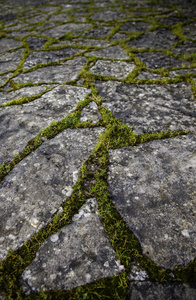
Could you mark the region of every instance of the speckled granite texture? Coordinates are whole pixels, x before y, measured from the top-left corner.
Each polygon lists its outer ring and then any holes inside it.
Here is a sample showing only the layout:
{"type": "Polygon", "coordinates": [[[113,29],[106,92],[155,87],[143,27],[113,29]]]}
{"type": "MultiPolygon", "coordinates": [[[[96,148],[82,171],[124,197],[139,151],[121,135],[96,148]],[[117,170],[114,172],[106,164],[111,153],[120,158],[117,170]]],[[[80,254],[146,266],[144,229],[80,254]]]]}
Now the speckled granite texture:
{"type": "Polygon", "coordinates": [[[0,0],[0,299],[108,299],[151,300],[196,299],[196,151],[196,0],[99,0],[0,0]]]}

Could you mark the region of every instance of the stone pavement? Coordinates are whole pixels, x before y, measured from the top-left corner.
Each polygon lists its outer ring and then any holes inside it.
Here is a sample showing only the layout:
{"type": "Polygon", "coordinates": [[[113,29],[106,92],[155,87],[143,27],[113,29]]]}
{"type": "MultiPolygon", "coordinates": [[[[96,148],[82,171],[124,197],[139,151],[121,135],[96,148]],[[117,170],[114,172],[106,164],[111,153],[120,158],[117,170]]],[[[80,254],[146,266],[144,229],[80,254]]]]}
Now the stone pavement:
{"type": "Polygon", "coordinates": [[[196,148],[196,0],[39,0],[0,0],[0,137],[1,141],[0,168],[0,299],[150,299],[196,299],[196,148]]]}

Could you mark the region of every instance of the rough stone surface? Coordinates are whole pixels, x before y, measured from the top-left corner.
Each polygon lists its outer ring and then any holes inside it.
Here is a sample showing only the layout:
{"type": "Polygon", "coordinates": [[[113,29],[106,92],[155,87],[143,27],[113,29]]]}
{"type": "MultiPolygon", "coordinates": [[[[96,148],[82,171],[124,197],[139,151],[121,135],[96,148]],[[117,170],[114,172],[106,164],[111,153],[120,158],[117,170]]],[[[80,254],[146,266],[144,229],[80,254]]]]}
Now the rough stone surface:
{"type": "Polygon", "coordinates": [[[121,19],[119,18],[127,17],[127,15],[119,12],[111,11],[103,11],[105,12],[100,12],[96,13],[91,16],[92,19],[101,20],[108,21],[112,21],[116,19],[121,19]]]}
{"type": "Polygon", "coordinates": [[[75,48],[75,49],[68,47],[60,50],[33,52],[31,52],[27,59],[25,61],[23,65],[23,69],[26,69],[31,68],[37,65],[38,64],[46,64],[50,62],[53,62],[61,60],[65,58],[70,57],[74,55],[78,52],[79,52],[79,49],[75,48]]]}
{"type": "Polygon", "coordinates": [[[158,80],[162,78],[162,76],[158,74],[154,73],[147,72],[143,71],[141,71],[137,77],[138,79],[147,80],[158,80]]]}
{"type": "Polygon", "coordinates": [[[64,41],[61,41],[57,43],[52,44],[51,47],[56,46],[73,45],[89,46],[98,47],[107,47],[111,44],[107,42],[107,41],[91,39],[76,38],[76,39],[71,40],[73,41],[68,40],[64,41]]]}
{"type": "Polygon", "coordinates": [[[42,48],[47,40],[47,39],[42,38],[33,36],[29,36],[28,38],[27,36],[27,42],[29,46],[30,49],[33,50],[38,50],[42,49],[42,48]]]}
{"type": "Polygon", "coordinates": [[[27,284],[26,292],[30,288],[34,291],[57,289],[61,289],[65,290],[69,289],[92,282],[103,277],[107,277],[120,273],[123,269],[115,257],[115,253],[109,241],[104,228],[97,213],[98,205],[95,199],[89,199],[81,208],[78,214],[73,217],[71,224],[63,228],[57,233],[48,238],[44,243],[31,264],[24,272],[22,276],[23,286],[25,290],[25,281],[27,284]]]}
{"type": "Polygon", "coordinates": [[[1,54],[9,50],[11,50],[15,48],[19,48],[17,47],[22,46],[22,42],[12,39],[5,38],[1,39],[0,55],[1,54]]]}
{"type": "Polygon", "coordinates": [[[140,133],[169,130],[181,130],[187,129],[194,130],[195,126],[195,100],[191,90],[191,86],[183,83],[175,84],[171,84],[166,86],[152,85],[132,85],[130,90],[130,86],[124,83],[108,81],[109,82],[97,82],[96,85],[100,96],[104,98],[103,105],[104,106],[111,110],[115,117],[119,118],[123,122],[133,126],[135,132],[140,133]]]}
{"type": "Polygon", "coordinates": [[[172,26],[177,24],[181,22],[185,22],[186,20],[187,19],[183,18],[172,16],[174,17],[164,18],[158,19],[158,22],[163,23],[161,24],[172,26]]]}
{"type": "Polygon", "coordinates": [[[105,26],[101,27],[92,29],[83,35],[86,37],[99,38],[105,38],[110,32],[112,28],[113,27],[106,27],[105,26]]]}
{"type": "Polygon", "coordinates": [[[102,49],[95,51],[89,52],[88,55],[93,56],[101,57],[106,58],[123,59],[129,59],[129,57],[126,53],[124,49],[123,49],[119,46],[113,46],[111,47],[107,47],[109,48],[102,49]]]}
{"type": "Polygon", "coordinates": [[[66,14],[59,14],[55,15],[51,15],[48,20],[49,21],[55,21],[62,22],[66,22],[70,20],[69,16],[66,14]]]}
{"type": "Polygon", "coordinates": [[[130,147],[109,151],[109,157],[110,163],[108,179],[110,193],[112,200],[123,218],[127,222],[129,227],[137,236],[141,244],[144,254],[148,256],[160,266],[167,268],[173,268],[177,265],[185,265],[191,261],[194,257],[196,252],[195,227],[195,209],[196,201],[195,194],[196,184],[195,180],[196,172],[195,150],[196,146],[196,137],[193,133],[186,136],[176,137],[169,140],[155,141],[132,148],[130,147]]]}
{"type": "Polygon", "coordinates": [[[60,37],[65,35],[68,32],[76,31],[80,31],[90,29],[92,25],[91,24],[75,23],[68,23],[66,24],[60,25],[42,32],[43,35],[55,38],[60,38],[60,37]]]}
{"type": "Polygon", "coordinates": [[[136,66],[133,64],[128,63],[120,61],[121,62],[115,61],[114,62],[108,61],[104,61],[98,60],[95,65],[91,68],[91,71],[93,71],[93,73],[102,75],[103,76],[109,76],[118,78],[122,79],[127,77],[129,73],[131,73],[136,66]]]}
{"type": "Polygon", "coordinates": [[[11,73],[6,73],[8,74],[1,75],[0,78],[0,86],[2,86],[5,82],[8,78],[9,80],[9,77],[13,74],[11,73]]]}
{"type": "Polygon", "coordinates": [[[183,32],[184,36],[187,36],[189,38],[196,39],[196,23],[193,23],[183,26],[183,32]]]}
{"type": "Polygon", "coordinates": [[[191,55],[192,53],[196,53],[196,42],[191,41],[187,41],[187,40],[185,41],[181,44],[170,50],[175,54],[182,55],[187,54],[191,55]]]}
{"type": "Polygon", "coordinates": [[[140,266],[140,264],[136,261],[134,261],[131,266],[131,271],[128,277],[129,280],[132,281],[144,281],[149,279],[149,277],[147,273],[144,268],[140,266]]]}
{"type": "Polygon", "coordinates": [[[16,100],[20,99],[24,97],[29,97],[37,95],[46,90],[48,89],[46,88],[52,88],[52,85],[42,85],[44,86],[39,86],[25,87],[18,90],[7,92],[0,92],[0,104],[5,104],[10,101],[12,100],[16,100]]]}
{"type": "MultiPolygon", "coordinates": [[[[39,98],[22,106],[18,106],[1,108],[0,113],[0,120],[1,124],[0,129],[1,142],[2,142],[0,157],[0,163],[12,159],[13,155],[23,150],[29,140],[33,138],[40,130],[50,125],[54,121],[60,120],[64,118],[74,109],[75,109],[79,101],[83,100],[90,91],[89,89],[78,87],[73,87],[64,85],[60,85],[53,89],[53,90],[46,93],[39,98]]],[[[35,88],[24,88],[19,92],[26,93],[34,93],[35,88]]]]}
{"type": "Polygon", "coordinates": [[[78,173],[84,159],[85,161],[91,153],[98,139],[98,135],[104,131],[100,128],[94,129],[77,129],[73,130],[69,129],[60,134],[51,140],[47,141],[34,152],[28,156],[13,169],[0,186],[1,190],[0,201],[1,208],[0,211],[1,233],[0,238],[1,242],[0,249],[0,259],[4,259],[9,249],[15,249],[19,247],[42,227],[48,223],[50,219],[66,199],[71,193],[73,184],[75,184],[78,178],[78,173]]]}
{"type": "Polygon", "coordinates": [[[143,53],[135,55],[141,60],[141,61],[145,63],[148,68],[152,68],[155,69],[165,67],[163,68],[181,67],[184,65],[190,65],[190,63],[184,60],[175,58],[172,56],[167,55],[162,53],[155,53],[151,52],[153,53],[143,53]]]}
{"type": "Polygon", "coordinates": [[[24,49],[20,49],[14,52],[4,54],[0,56],[0,73],[3,73],[8,72],[14,70],[18,67],[19,64],[21,59],[22,59],[22,50],[24,49]]]}
{"type": "Polygon", "coordinates": [[[100,120],[102,116],[99,111],[96,103],[95,102],[91,102],[90,104],[83,108],[81,115],[80,122],[90,121],[91,122],[94,124],[96,124],[100,120]]]}
{"type": "Polygon", "coordinates": [[[76,58],[78,59],[69,60],[59,65],[51,66],[44,67],[36,70],[29,73],[22,74],[15,78],[14,79],[15,82],[20,83],[24,83],[28,82],[37,83],[41,82],[42,83],[47,83],[51,82],[60,83],[66,82],[77,79],[78,75],[86,61],[86,59],[84,58],[76,58]]]}
{"type": "Polygon", "coordinates": [[[190,73],[196,75],[196,68],[191,68],[193,69],[180,69],[172,71],[169,72],[169,76],[177,76],[183,74],[181,75],[188,73],[190,73]]]}
{"type": "Polygon", "coordinates": [[[120,27],[121,32],[122,31],[135,32],[142,32],[148,30],[151,26],[152,28],[152,24],[144,22],[128,22],[124,24],[120,27]]]}
{"type": "Polygon", "coordinates": [[[159,299],[164,300],[182,300],[180,299],[189,300],[194,300],[196,297],[196,288],[195,284],[191,284],[169,283],[161,283],[145,282],[142,282],[138,283],[131,283],[130,288],[130,292],[129,299],[132,300],[144,299],[147,300],[155,300],[159,299]]]}
{"type": "Polygon", "coordinates": [[[163,49],[163,50],[171,48],[173,45],[179,41],[178,37],[174,35],[171,31],[171,30],[165,28],[161,28],[154,31],[151,31],[146,33],[137,39],[129,42],[129,47],[135,47],[140,49],[145,48],[143,49],[147,48],[148,49],[156,47],[157,50],[163,49]]]}
{"type": "MultiPolygon", "coordinates": [[[[195,112],[196,64],[196,9],[195,0],[48,0],[0,0],[0,181],[0,237],[1,257],[5,258],[10,249],[16,249],[35,234],[42,226],[43,237],[49,235],[45,226],[53,218],[55,213],[61,212],[64,219],[70,211],[63,211],[62,204],[74,189],[83,160],[93,154],[82,170],[84,187],[93,190],[79,190],[75,202],[78,207],[81,199],[100,196],[100,192],[108,183],[109,168],[113,167],[112,163],[105,164],[108,151],[112,153],[111,146],[121,153],[116,174],[117,181],[112,185],[112,190],[123,188],[117,202],[122,208],[122,216],[127,224],[127,232],[122,241],[120,227],[117,232],[112,225],[118,226],[117,204],[110,210],[106,200],[111,201],[110,196],[99,197],[99,212],[110,236],[106,237],[98,216],[96,199],[90,200],[92,211],[74,217],[72,223],[62,229],[61,220],[56,222],[59,230],[42,243],[35,262],[31,266],[15,263],[22,262],[24,251],[18,248],[2,265],[8,275],[6,285],[2,285],[2,270],[0,266],[0,298],[26,298],[21,289],[21,285],[9,280],[24,271],[26,278],[20,281],[29,298],[66,298],[69,293],[75,298],[122,298],[129,299],[129,293],[121,295],[121,287],[127,285],[124,275],[102,281],[101,285],[96,280],[105,276],[114,276],[114,269],[124,270],[116,260],[111,244],[107,253],[96,250],[104,248],[102,237],[116,241],[114,250],[123,263],[131,285],[131,299],[180,299],[196,299],[189,281],[195,281],[194,274],[189,273],[195,261],[186,267],[189,286],[184,286],[184,266],[195,257],[195,174],[194,145],[190,142],[196,130],[195,112]],[[133,230],[145,253],[154,263],[171,269],[175,264],[182,266],[182,272],[168,270],[172,280],[181,283],[175,287],[169,282],[165,285],[153,283],[160,278],[150,277],[153,271],[149,265],[144,270],[143,257],[138,258],[138,246],[131,242],[129,252],[125,251],[128,242],[133,230]],[[43,136],[41,145],[18,164],[15,155],[25,150],[25,146],[32,144],[32,139],[46,127],[49,134],[54,127],[48,127],[55,121],[64,119],[75,110],[80,118],[67,118],[67,129],[49,141],[43,136]],[[126,139],[127,132],[124,125],[135,132],[157,140],[142,144],[143,136],[137,137],[138,144],[134,147],[121,148],[133,140],[126,139]],[[158,132],[181,130],[189,131],[188,135],[175,138],[160,139],[158,132]],[[91,252],[84,252],[83,242],[86,238],[86,245],[93,248],[91,252]],[[105,135],[99,140],[104,143],[98,145],[98,134],[106,129],[105,135]],[[67,292],[58,289],[71,289],[78,285],[79,289],[67,292]],[[79,234],[85,229],[89,229],[85,238],[79,234]],[[94,281],[93,285],[82,288],[80,286],[94,281]],[[130,202],[121,202],[132,194],[130,202]],[[10,172],[10,163],[17,163],[10,172]],[[115,260],[112,265],[106,255],[115,260]],[[7,107],[1,106],[14,99],[7,107]],[[159,68],[165,68],[167,72],[160,72],[159,68]],[[104,108],[108,108],[112,112],[107,114],[104,108]],[[34,291],[49,290],[38,294],[34,291]],[[29,103],[18,105],[22,100],[29,103]],[[77,122],[73,130],[72,121],[77,122]],[[111,118],[111,113],[119,120],[111,118]],[[68,267],[61,270],[65,263],[68,267]],[[39,263],[40,259],[48,262],[39,263]],[[68,244],[66,236],[70,237],[68,244]]],[[[41,243],[39,238],[30,243],[28,258],[32,256],[37,243],[41,243]]],[[[61,125],[55,128],[60,131],[61,125]]]]}
{"type": "Polygon", "coordinates": [[[112,41],[120,41],[125,40],[129,38],[129,35],[128,34],[120,33],[118,33],[118,32],[114,34],[110,39],[112,41]]]}

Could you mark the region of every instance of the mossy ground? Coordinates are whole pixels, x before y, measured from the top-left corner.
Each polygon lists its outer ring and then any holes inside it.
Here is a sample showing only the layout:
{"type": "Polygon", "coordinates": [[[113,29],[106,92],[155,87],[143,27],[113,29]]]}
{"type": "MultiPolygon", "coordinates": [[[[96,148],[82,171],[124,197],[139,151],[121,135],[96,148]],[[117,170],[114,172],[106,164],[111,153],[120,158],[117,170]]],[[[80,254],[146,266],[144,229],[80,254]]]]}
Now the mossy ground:
{"type": "MultiPolygon", "coordinates": [[[[101,47],[81,46],[77,45],[78,51],[76,57],[86,56],[88,60],[79,75],[83,87],[91,88],[92,93],[87,96],[85,100],[80,102],[75,110],[63,120],[53,123],[48,127],[44,129],[31,140],[27,144],[24,150],[13,158],[13,160],[0,166],[0,180],[4,179],[7,174],[25,157],[40,146],[46,139],[50,139],[68,128],[77,128],[101,126],[105,127],[105,133],[99,137],[99,141],[90,157],[83,165],[80,171],[80,178],[74,187],[72,195],[62,204],[64,211],[55,215],[51,223],[41,230],[21,247],[14,251],[10,251],[6,259],[0,263],[0,291],[8,299],[127,299],[129,291],[128,275],[133,261],[137,261],[147,272],[151,281],[164,282],[196,282],[196,259],[184,267],[177,267],[172,270],[167,270],[159,267],[150,259],[143,255],[139,241],[120,216],[110,198],[107,181],[107,176],[109,161],[108,150],[128,146],[134,146],[157,139],[171,138],[175,136],[187,134],[189,131],[175,132],[159,132],[151,134],[136,135],[129,126],[122,123],[113,116],[111,112],[102,106],[102,100],[99,96],[94,84],[94,80],[115,80],[131,84],[149,83],[162,84],[175,83],[184,81],[191,84],[193,93],[196,97],[195,75],[191,74],[191,68],[196,67],[196,55],[176,55],[169,51],[159,51],[178,58],[182,58],[192,63],[189,73],[172,78],[166,76],[170,70],[163,68],[155,70],[147,68],[144,63],[137,58],[135,53],[157,51],[156,49],[137,49],[128,47],[127,41],[143,36],[144,32],[127,34],[127,39],[120,41],[112,41],[110,45],[120,45],[130,57],[127,62],[135,63],[136,67],[125,79],[118,79],[94,74],[89,70],[96,62],[98,58],[90,55],[90,51],[101,49],[101,47]],[[103,224],[118,258],[125,267],[124,272],[111,278],[102,279],[90,284],[68,291],[49,291],[25,295],[22,291],[20,285],[20,277],[25,268],[31,263],[40,247],[47,237],[72,221],[73,215],[77,213],[81,206],[91,197],[96,197],[99,207],[99,213],[103,224]],[[80,123],[81,109],[91,102],[95,101],[103,118],[95,125],[89,122],[80,123]],[[142,71],[147,71],[167,77],[157,80],[138,80],[137,75],[142,71]]],[[[24,84],[17,84],[13,79],[23,72],[30,72],[47,65],[40,64],[26,71],[22,71],[23,63],[31,52],[26,38],[19,38],[23,43],[24,50],[21,62],[9,79],[5,81],[2,87],[10,83],[10,88],[18,89],[24,86],[32,86],[31,82],[24,84]]],[[[161,27],[170,27],[174,34],[180,38],[179,44],[188,39],[183,35],[182,27],[186,22],[171,26],[160,25],[157,18],[156,13],[153,9],[148,8],[141,10],[149,15],[143,17],[142,21],[152,23],[150,30],[161,27]]],[[[44,46],[44,50],[56,50],[68,46],[52,46],[52,44],[62,40],[73,41],[76,37],[71,33],[66,33],[63,38],[55,39],[49,37],[44,46]]],[[[108,26],[114,26],[110,34],[105,37],[104,41],[109,41],[114,34],[118,32],[121,25],[127,22],[127,20],[103,21],[108,26]]],[[[13,105],[21,105],[39,98],[45,91],[40,94],[11,101],[1,107],[13,105]]],[[[93,27],[97,26],[91,17],[99,8],[93,9],[94,1],[90,1],[87,10],[86,19],[93,27]]],[[[4,27],[0,37],[9,37],[10,27],[4,27]]],[[[77,22],[74,18],[74,9],[69,9],[68,14],[71,22],[77,22]]],[[[180,17],[180,9],[168,6],[168,11],[178,11],[180,17]]],[[[32,24],[31,31],[45,23],[32,24]]],[[[129,12],[130,16],[135,17],[135,11],[133,6],[129,12]]],[[[77,80],[63,83],[77,86],[77,80]]],[[[115,4],[111,4],[107,9],[116,8],[115,4]]],[[[20,19],[26,22],[26,18],[21,14],[20,19]]],[[[151,4],[159,4],[159,1],[151,1],[151,4]]],[[[122,13],[126,9],[122,5],[120,9],[122,13]]],[[[55,13],[61,13],[62,6],[55,13]]],[[[48,64],[53,65],[58,64],[62,61],[48,64]]],[[[41,33],[37,37],[46,37],[41,33]]],[[[67,58],[71,61],[76,56],[67,58]]],[[[59,25],[64,23],[59,21],[59,25]]],[[[50,22],[47,27],[50,28],[50,22]]]]}

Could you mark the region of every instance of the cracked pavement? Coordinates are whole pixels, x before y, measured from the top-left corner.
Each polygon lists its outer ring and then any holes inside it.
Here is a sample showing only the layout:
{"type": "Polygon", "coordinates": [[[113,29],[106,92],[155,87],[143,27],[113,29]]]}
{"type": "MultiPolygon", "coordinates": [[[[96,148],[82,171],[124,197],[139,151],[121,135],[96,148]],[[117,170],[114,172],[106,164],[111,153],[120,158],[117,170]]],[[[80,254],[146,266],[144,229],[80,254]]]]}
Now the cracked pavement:
{"type": "Polygon", "coordinates": [[[175,0],[100,0],[25,0],[0,0],[0,181],[0,300],[11,299],[196,299],[196,291],[196,151],[196,4],[194,0],[179,1],[175,0]]]}

